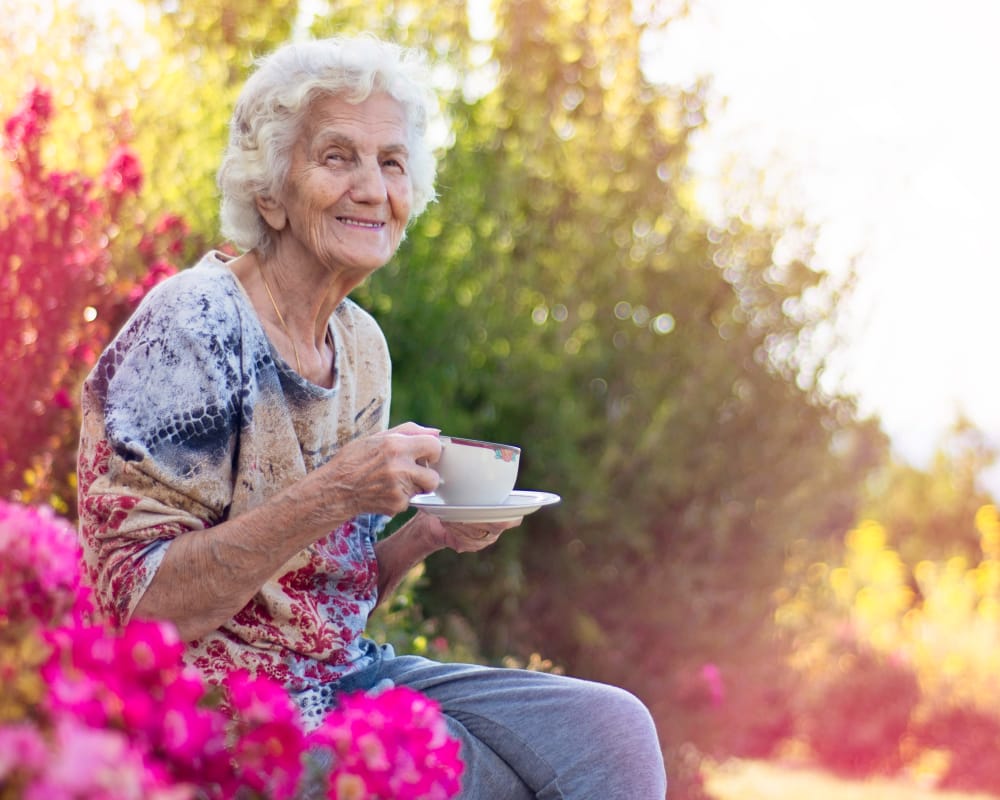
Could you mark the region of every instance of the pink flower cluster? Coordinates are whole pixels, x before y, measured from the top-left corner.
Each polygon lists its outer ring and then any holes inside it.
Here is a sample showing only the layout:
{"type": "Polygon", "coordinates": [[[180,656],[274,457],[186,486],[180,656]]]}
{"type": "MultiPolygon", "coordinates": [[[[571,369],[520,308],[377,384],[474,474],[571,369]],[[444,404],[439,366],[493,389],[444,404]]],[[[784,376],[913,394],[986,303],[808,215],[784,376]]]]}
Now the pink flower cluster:
{"type": "Polygon", "coordinates": [[[311,734],[304,731],[297,707],[281,685],[240,672],[232,674],[222,687],[208,687],[182,660],[183,647],[172,625],[135,620],[119,631],[85,618],[93,613],[81,582],[75,532],[51,512],[0,502],[0,625],[0,673],[13,685],[37,683],[39,696],[27,711],[0,703],[0,786],[4,800],[186,800],[196,797],[222,800],[236,796],[264,800],[291,800],[303,786],[310,751],[330,750],[333,768],[323,777],[330,800],[448,800],[460,791],[459,743],[448,736],[438,705],[412,690],[397,687],[376,696],[350,695],[311,734]],[[32,650],[31,644],[47,649],[40,665],[5,657],[5,653],[32,650]],[[18,671],[39,670],[41,682],[25,681],[18,671]]]}
{"type": "Polygon", "coordinates": [[[0,628],[21,620],[32,620],[43,625],[54,624],[86,601],[86,592],[82,585],[80,567],[81,552],[74,530],[48,508],[36,508],[0,502],[0,628]]]}
{"type": "Polygon", "coordinates": [[[312,739],[317,745],[327,747],[334,753],[334,767],[331,777],[329,799],[334,800],[445,800],[459,793],[461,776],[464,766],[459,757],[459,742],[449,736],[437,703],[419,693],[403,687],[395,687],[375,696],[357,694],[343,698],[339,706],[327,716],[322,727],[313,734],[312,739]]]}
{"type": "Polygon", "coordinates": [[[0,727],[0,783],[14,792],[13,797],[28,800],[179,800],[193,796],[190,791],[158,783],[143,762],[141,753],[134,748],[126,735],[118,731],[95,729],[68,716],[54,721],[52,730],[44,731],[36,725],[24,722],[0,727]]]}
{"type": "Polygon", "coordinates": [[[39,143],[46,130],[52,114],[52,94],[36,86],[28,91],[19,107],[11,117],[6,120],[4,127],[3,148],[11,159],[23,155],[29,162],[29,167],[35,167],[38,163],[39,143]]]}
{"type": "Polygon", "coordinates": [[[177,215],[167,215],[157,223],[147,221],[136,200],[144,182],[141,161],[127,143],[115,143],[104,168],[94,177],[79,170],[55,170],[45,163],[44,141],[57,108],[51,93],[35,85],[0,129],[0,306],[0,418],[17,422],[0,428],[0,496],[27,499],[58,497],[71,510],[74,497],[71,480],[78,422],[74,414],[48,413],[54,410],[73,411],[80,381],[101,348],[153,284],[177,269],[172,262],[181,257],[188,228],[177,215]]]}

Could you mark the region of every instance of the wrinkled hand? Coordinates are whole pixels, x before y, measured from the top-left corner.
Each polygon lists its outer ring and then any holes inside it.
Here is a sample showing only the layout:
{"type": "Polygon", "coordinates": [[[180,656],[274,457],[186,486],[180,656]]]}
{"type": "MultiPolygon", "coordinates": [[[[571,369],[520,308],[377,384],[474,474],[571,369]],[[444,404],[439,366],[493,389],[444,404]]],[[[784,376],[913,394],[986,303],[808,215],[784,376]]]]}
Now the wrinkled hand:
{"type": "Polygon", "coordinates": [[[495,543],[504,531],[520,525],[522,518],[501,522],[479,523],[445,522],[421,511],[424,523],[432,534],[438,538],[440,547],[446,547],[460,553],[477,552],[495,543]]]}
{"type": "Polygon", "coordinates": [[[410,421],[388,430],[355,440],[345,445],[323,469],[327,489],[333,494],[335,503],[346,509],[351,516],[362,513],[398,514],[408,507],[413,495],[435,491],[440,477],[429,465],[440,459],[441,447],[437,429],[423,427],[410,421]]]}

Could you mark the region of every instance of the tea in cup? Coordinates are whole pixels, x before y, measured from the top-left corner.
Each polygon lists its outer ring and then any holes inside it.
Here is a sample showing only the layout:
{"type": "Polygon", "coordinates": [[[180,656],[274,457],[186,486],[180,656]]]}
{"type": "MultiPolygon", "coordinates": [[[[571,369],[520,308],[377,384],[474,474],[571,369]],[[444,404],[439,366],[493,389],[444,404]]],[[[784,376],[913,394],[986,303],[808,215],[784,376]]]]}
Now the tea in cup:
{"type": "Polygon", "coordinates": [[[519,467],[520,448],[516,446],[447,436],[439,436],[442,447],[441,457],[432,467],[438,472],[441,480],[435,492],[447,505],[500,505],[507,499],[514,487],[519,467]]]}

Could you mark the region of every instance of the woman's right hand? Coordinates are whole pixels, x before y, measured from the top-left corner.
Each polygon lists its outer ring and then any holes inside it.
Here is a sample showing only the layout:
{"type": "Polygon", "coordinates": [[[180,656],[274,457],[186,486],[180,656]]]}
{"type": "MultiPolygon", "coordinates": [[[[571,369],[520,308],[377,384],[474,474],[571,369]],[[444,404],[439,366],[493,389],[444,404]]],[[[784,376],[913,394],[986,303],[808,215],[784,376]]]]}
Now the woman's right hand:
{"type": "Polygon", "coordinates": [[[346,510],[349,516],[365,513],[394,515],[406,510],[413,495],[435,491],[439,481],[438,473],[428,466],[440,459],[441,449],[438,429],[425,427],[412,422],[407,422],[388,430],[354,440],[343,447],[316,475],[322,474],[324,489],[331,492],[333,505],[346,510]]]}

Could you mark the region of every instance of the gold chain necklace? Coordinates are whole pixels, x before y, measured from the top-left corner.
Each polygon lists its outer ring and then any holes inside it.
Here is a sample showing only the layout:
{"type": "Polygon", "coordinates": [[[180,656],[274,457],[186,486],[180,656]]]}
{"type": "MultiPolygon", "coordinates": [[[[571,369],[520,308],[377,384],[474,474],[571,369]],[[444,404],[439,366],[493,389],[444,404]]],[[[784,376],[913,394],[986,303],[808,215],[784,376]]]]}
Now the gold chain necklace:
{"type": "Polygon", "coordinates": [[[262,266],[258,263],[258,267],[264,286],[277,317],[292,347],[296,363],[297,371],[301,376],[302,372],[301,363],[295,342],[283,317],[279,309],[266,279],[262,266]]]}

